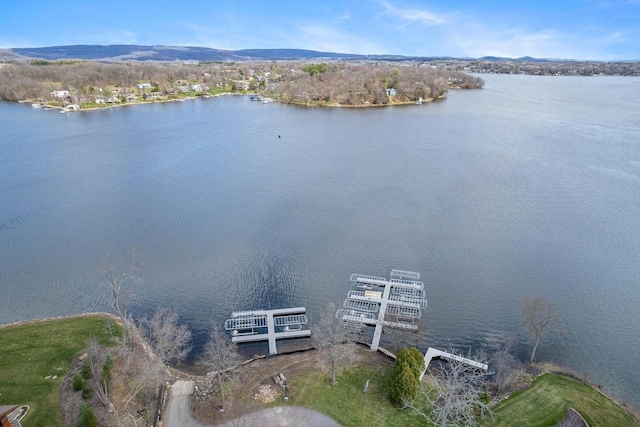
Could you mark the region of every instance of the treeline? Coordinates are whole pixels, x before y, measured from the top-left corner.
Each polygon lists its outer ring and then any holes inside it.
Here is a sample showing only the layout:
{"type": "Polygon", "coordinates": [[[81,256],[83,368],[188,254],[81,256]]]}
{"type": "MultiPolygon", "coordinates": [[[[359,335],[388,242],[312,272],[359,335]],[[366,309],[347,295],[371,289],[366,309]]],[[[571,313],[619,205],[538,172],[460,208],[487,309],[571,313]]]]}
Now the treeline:
{"type": "Polygon", "coordinates": [[[478,88],[483,86],[483,80],[455,70],[445,70],[422,64],[368,63],[312,63],[299,61],[220,63],[211,62],[196,64],[144,62],[136,63],[104,63],[88,61],[62,61],[58,62],[32,61],[0,64],[0,98],[7,100],[37,100],[45,102],[53,100],[53,91],[67,90],[75,97],[82,97],[86,101],[95,95],[117,88],[121,94],[140,93],[136,85],[144,82],[152,85],[155,92],[169,96],[183,92],[186,84],[198,88],[192,91],[205,94],[222,91],[245,91],[263,94],[287,102],[304,104],[381,105],[416,101],[420,98],[426,100],[443,96],[449,87],[478,88]]]}
{"type": "Polygon", "coordinates": [[[621,61],[613,62],[578,61],[543,61],[521,60],[450,60],[437,62],[437,66],[441,68],[458,70],[475,73],[515,74],[569,76],[601,76],[605,75],[618,76],[640,76],[640,62],[625,62],[621,61]]]}
{"type": "Polygon", "coordinates": [[[295,68],[284,70],[279,83],[266,86],[266,93],[287,102],[306,104],[312,103],[348,105],[352,106],[365,104],[378,105],[412,102],[422,99],[427,100],[441,97],[445,95],[449,87],[480,88],[485,84],[483,80],[458,71],[447,71],[425,66],[399,66],[393,63],[365,64],[342,63],[328,66],[321,64],[311,68],[308,64],[300,69],[295,68]]]}

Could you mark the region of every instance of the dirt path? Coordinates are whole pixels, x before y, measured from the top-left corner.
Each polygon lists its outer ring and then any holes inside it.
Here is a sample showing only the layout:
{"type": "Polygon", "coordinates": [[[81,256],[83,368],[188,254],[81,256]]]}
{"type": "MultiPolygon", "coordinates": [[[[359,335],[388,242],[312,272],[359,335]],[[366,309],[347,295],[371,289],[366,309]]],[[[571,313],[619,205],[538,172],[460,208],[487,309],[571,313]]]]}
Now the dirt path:
{"type": "MultiPolygon", "coordinates": [[[[294,426],[305,427],[340,427],[334,420],[318,412],[306,408],[290,406],[292,407],[278,407],[265,409],[245,415],[220,425],[226,427],[255,426],[267,427],[294,426]]],[[[170,397],[163,420],[163,427],[207,427],[192,418],[191,413],[191,396],[193,389],[193,381],[178,380],[172,385],[170,397]]]]}
{"type": "MultiPolygon", "coordinates": [[[[220,404],[218,398],[208,399],[202,402],[194,400],[195,412],[191,415],[202,424],[233,425],[228,423],[237,422],[248,414],[262,410],[264,404],[253,399],[256,388],[265,385],[269,385],[277,392],[276,401],[284,399],[284,390],[275,384],[272,378],[278,373],[282,373],[289,382],[302,375],[314,370],[323,369],[324,364],[317,349],[306,352],[263,358],[243,366],[230,394],[225,400],[225,412],[219,412],[220,404]]],[[[378,352],[373,352],[366,348],[357,345],[358,363],[373,366],[392,363],[385,356],[378,352]]],[[[290,389],[290,392],[296,393],[296,389],[290,389]]],[[[289,425],[298,425],[297,418],[295,423],[289,425]]],[[[269,424],[276,426],[281,424],[269,424]]]]}

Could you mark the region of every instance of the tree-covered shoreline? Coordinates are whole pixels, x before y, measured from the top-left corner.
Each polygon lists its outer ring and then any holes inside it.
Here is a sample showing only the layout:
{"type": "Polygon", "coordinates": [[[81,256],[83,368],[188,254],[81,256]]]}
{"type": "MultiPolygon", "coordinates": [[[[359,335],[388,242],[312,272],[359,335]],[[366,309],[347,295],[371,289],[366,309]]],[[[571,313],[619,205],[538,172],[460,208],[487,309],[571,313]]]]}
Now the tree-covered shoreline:
{"type": "Polygon", "coordinates": [[[253,93],[288,103],[303,105],[366,107],[426,102],[445,96],[449,88],[482,88],[484,80],[459,71],[444,70],[428,66],[390,63],[358,64],[344,62],[328,63],[311,63],[302,61],[264,62],[205,62],[197,64],[173,63],[106,63],[91,61],[34,61],[0,64],[0,98],[5,100],[37,102],[56,107],[75,105],[80,109],[90,109],[147,102],[168,101],[187,97],[208,96],[224,93],[253,93]]]}

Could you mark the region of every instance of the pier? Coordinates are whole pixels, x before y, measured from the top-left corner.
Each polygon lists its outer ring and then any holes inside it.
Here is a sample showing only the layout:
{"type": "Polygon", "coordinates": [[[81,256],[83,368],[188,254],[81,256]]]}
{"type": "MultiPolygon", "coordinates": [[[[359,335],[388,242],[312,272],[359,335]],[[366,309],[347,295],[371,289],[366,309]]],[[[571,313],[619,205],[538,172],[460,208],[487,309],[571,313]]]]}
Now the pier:
{"type": "Polygon", "coordinates": [[[295,307],[291,308],[268,310],[260,310],[233,312],[230,319],[225,320],[225,329],[232,332],[232,342],[238,343],[264,341],[268,341],[270,355],[277,354],[276,340],[281,339],[308,337],[311,335],[311,330],[302,330],[302,325],[307,324],[306,307],[295,307]]]}
{"type": "Polygon", "coordinates": [[[449,353],[444,351],[429,347],[424,357],[425,367],[420,376],[421,381],[432,360],[435,359],[454,360],[476,368],[486,371],[488,370],[488,365],[483,363],[478,362],[471,359],[465,358],[461,356],[449,353]]]}
{"type": "Polygon", "coordinates": [[[412,322],[422,317],[422,309],[426,308],[427,301],[423,283],[419,281],[421,275],[416,272],[393,269],[388,280],[382,277],[359,274],[352,274],[350,279],[355,289],[349,291],[341,309],[337,310],[336,317],[346,322],[349,327],[356,329],[360,328],[364,325],[375,326],[371,347],[372,351],[378,349],[384,326],[402,329],[417,330],[418,326],[412,322]],[[388,319],[388,316],[396,316],[392,319],[388,319]]]}

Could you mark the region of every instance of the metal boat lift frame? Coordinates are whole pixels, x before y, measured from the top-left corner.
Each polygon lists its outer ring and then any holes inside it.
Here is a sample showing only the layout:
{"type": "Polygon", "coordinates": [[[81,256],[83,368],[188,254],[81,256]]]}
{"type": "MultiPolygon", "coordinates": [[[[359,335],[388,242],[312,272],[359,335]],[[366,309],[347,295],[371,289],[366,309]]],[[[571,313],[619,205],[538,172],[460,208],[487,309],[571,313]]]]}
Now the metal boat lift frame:
{"type": "Polygon", "coordinates": [[[268,341],[270,355],[277,354],[276,340],[281,339],[304,337],[308,337],[312,334],[310,330],[303,330],[301,326],[308,323],[305,306],[290,308],[270,310],[258,310],[237,312],[233,312],[231,318],[225,321],[225,329],[232,332],[232,342],[241,343],[245,342],[268,341]],[[276,327],[281,328],[282,331],[276,332],[276,327]]]}
{"type": "Polygon", "coordinates": [[[378,349],[383,326],[415,330],[419,327],[411,322],[422,317],[422,309],[428,307],[424,289],[424,283],[419,281],[421,273],[409,271],[392,269],[389,280],[382,277],[354,273],[350,277],[350,281],[354,283],[355,290],[350,290],[342,308],[336,312],[336,317],[353,326],[357,324],[375,326],[371,347],[374,351],[378,349]],[[392,321],[384,319],[387,314],[398,316],[409,321],[392,321]]]}

